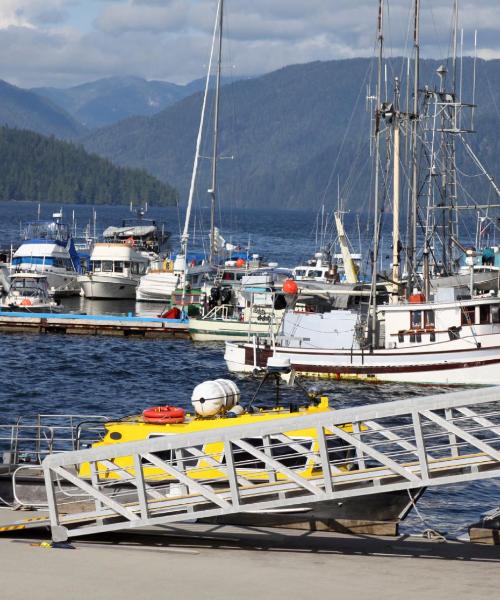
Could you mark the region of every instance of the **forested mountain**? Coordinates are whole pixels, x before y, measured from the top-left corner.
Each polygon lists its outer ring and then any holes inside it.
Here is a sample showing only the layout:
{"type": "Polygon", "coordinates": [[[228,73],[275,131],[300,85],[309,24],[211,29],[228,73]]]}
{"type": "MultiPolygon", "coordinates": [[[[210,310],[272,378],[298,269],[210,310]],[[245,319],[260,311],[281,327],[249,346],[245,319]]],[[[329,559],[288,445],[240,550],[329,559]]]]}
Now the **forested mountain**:
{"type": "Polygon", "coordinates": [[[63,139],[76,138],[84,132],[84,127],[61,108],[55,105],[49,100],[31,92],[12,85],[0,79],[0,125],[23,129],[29,129],[45,135],[53,135],[63,139]]]}
{"type": "Polygon", "coordinates": [[[147,202],[151,205],[166,205],[175,204],[177,200],[177,193],[172,187],[159,181],[152,176],[139,170],[115,166],[107,160],[87,153],[81,146],[45,137],[30,131],[25,131],[0,127],[0,200],[26,200],[44,202],[92,204],[127,204],[131,201],[138,203],[147,202]]]}
{"type": "MultiPolygon", "coordinates": [[[[374,93],[374,62],[368,59],[350,59],[289,66],[264,76],[224,86],[221,95],[220,156],[231,160],[221,160],[219,164],[221,199],[242,206],[314,207],[324,202],[334,205],[337,195],[337,177],[352,209],[366,209],[371,196],[369,142],[371,110],[367,110],[367,84],[372,81],[370,94],[374,93]]],[[[185,198],[190,177],[202,97],[199,93],[182,100],[152,117],[129,119],[93,133],[84,139],[85,147],[118,163],[142,168],[173,183],[185,198]]],[[[500,180],[500,115],[496,103],[500,90],[500,61],[478,61],[476,101],[479,105],[474,119],[479,134],[471,137],[471,141],[494,176],[500,180]]],[[[421,84],[438,86],[436,70],[442,61],[422,60],[421,84]]],[[[472,59],[464,59],[464,75],[462,85],[465,99],[471,99],[472,59]]],[[[389,89],[394,76],[402,76],[406,69],[401,59],[394,59],[387,67],[389,89]]],[[[209,163],[202,162],[199,191],[209,188],[209,163]]],[[[211,139],[206,134],[202,156],[209,156],[211,139]]],[[[477,188],[481,194],[487,192],[487,188],[477,188]]]]}
{"type": "Polygon", "coordinates": [[[140,77],[125,76],[106,78],[65,89],[59,88],[33,88],[31,91],[51,101],[61,107],[85,126],[91,129],[106,126],[132,116],[149,116],[157,113],[187,96],[191,95],[202,89],[205,83],[204,79],[199,79],[185,85],[179,85],[162,81],[148,81],[140,77]]]}

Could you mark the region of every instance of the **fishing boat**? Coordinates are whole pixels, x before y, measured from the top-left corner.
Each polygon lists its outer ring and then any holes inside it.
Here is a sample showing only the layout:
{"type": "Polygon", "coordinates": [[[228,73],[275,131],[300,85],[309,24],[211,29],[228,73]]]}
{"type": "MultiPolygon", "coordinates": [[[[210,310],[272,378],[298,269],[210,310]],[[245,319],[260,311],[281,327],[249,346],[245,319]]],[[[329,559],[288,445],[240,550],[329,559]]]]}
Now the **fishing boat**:
{"type": "Polygon", "coordinates": [[[243,272],[241,278],[237,279],[239,285],[234,287],[230,285],[235,279],[224,279],[224,275],[234,271],[224,270],[222,277],[211,289],[206,299],[201,317],[190,317],[189,332],[192,339],[198,342],[250,339],[254,335],[274,335],[279,331],[287,303],[294,301],[297,293],[297,284],[290,279],[291,270],[272,267],[258,269],[247,273],[243,272]]]}
{"type": "MultiPolygon", "coordinates": [[[[474,284],[474,256],[467,251],[466,264],[470,271],[470,287],[433,286],[432,271],[443,277],[454,277],[457,262],[456,251],[458,237],[456,169],[454,144],[459,133],[461,137],[470,131],[465,124],[465,111],[473,106],[463,103],[454,89],[447,89],[447,70],[443,65],[437,70],[440,86],[425,88],[423,116],[419,104],[419,2],[414,7],[415,32],[414,103],[412,111],[404,112],[400,107],[400,81],[395,77],[393,99],[382,102],[383,30],[384,0],[379,0],[378,36],[379,51],[374,140],[374,225],[370,306],[367,315],[359,310],[333,310],[322,315],[290,313],[284,317],[282,334],[274,340],[254,340],[250,343],[226,343],[225,360],[231,372],[250,372],[263,366],[270,355],[289,359],[296,371],[304,375],[327,377],[442,384],[475,385],[500,383],[500,298],[495,294],[478,292],[474,284]],[[389,276],[385,276],[389,289],[387,304],[381,304],[375,291],[379,281],[378,264],[381,203],[389,200],[388,193],[392,202],[392,262],[389,276]],[[402,239],[400,224],[400,136],[402,131],[412,131],[410,158],[411,185],[408,191],[411,207],[408,240],[402,239]],[[418,139],[441,137],[432,148],[429,170],[422,184],[416,158],[418,139]],[[425,188],[425,204],[428,217],[424,227],[422,248],[417,248],[417,226],[419,222],[419,192],[425,188]],[[391,188],[380,185],[381,141],[386,143],[386,172],[392,172],[391,188]],[[422,122],[428,113],[433,114],[431,132],[425,131],[422,122]],[[406,252],[406,278],[401,275],[402,249],[406,252]],[[443,201],[447,207],[438,222],[436,214],[443,201]],[[463,120],[457,125],[459,112],[463,120]]],[[[455,4],[454,17],[454,34],[456,39],[458,18],[455,4]]]]}
{"type": "Polygon", "coordinates": [[[4,311],[29,312],[58,312],[58,304],[50,297],[48,279],[45,274],[29,273],[13,273],[10,279],[8,292],[0,302],[0,309],[4,311]]]}
{"type": "MultiPolygon", "coordinates": [[[[40,463],[48,453],[89,447],[98,448],[159,437],[234,429],[235,433],[243,425],[265,423],[290,417],[302,417],[332,411],[327,397],[306,393],[299,399],[296,388],[288,388],[285,393],[281,382],[283,375],[292,376],[288,364],[271,360],[266,375],[250,401],[242,405],[238,386],[230,380],[218,379],[204,382],[195,387],[191,396],[191,407],[188,411],[178,406],[145,407],[141,413],[121,418],[70,415],[65,419],[18,419],[15,425],[0,424],[0,445],[5,462],[0,465],[0,495],[7,503],[16,499],[19,504],[43,505],[46,500],[40,463]],[[267,399],[259,397],[267,383],[276,383],[267,399]]],[[[396,533],[399,522],[406,517],[423,490],[417,489],[409,495],[407,491],[378,493],[366,498],[346,498],[341,501],[324,501],[308,506],[260,511],[247,510],[227,518],[218,517],[218,522],[273,526],[290,526],[307,529],[340,529],[344,531],[396,533]]],[[[311,454],[319,449],[315,429],[304,427],[267,440],[262,437],[250,437],[246,442],[278,459],[306,479],[318,477],[318,465],[311,454]]],[[[193,450],[196,454],[184,459],[187,476],[194,481],[199,480],[216,488],[227,486],[227,472],[223,444],[216,442],[203,444],[193,450]]],[[[101,468],[96,476],[107,484],[103,487],[106,494],[126,497],[127,483],[120,474],[134,475],[135,465],[130,455],[114,460],[112,469],[101,468]]],[[[273,476],[255,456],[242,450],[233,452],[236,475],[245,478],[250,486],[272,481],[273,476]]],[[[337,469],[347,472],[358,468],[355,449],[331,432],[324,430],[330,463],[337,469]]],[[[180,482],[151,463],[143,465],[145,483],[158,489],[169,485],[173,495],[178,495],[180,482]]],[[[88,462],[79,465],[79,476],[91,480],[92,474],[88,462]]],[[[164,461],[179,461],[170,450],[156,454],[164,461]]],[[[69,506],[76,504],[75,510],[82,510],[82,505],[73,494],[69,506]]],[[[353,429],[349,423],[341,427],[349,433],[353,429]]]]}
{"type": "Polygon", "coordinates": [[[90,259],[91,271],[77,278],[85,297],[91,299],[134,299],[140,279],[146,272],[149,262],[149,258],[137,250],[132,244],[124,243],[102,243],[94,244],[90,259]]]}
{"type": "Polygon", "coordinates": [[[22,231],[22,240],[12,257],[11,269],[13,273],[27,273],[42,274],[46,276],[51,295],[78,295],[80,289],[76,279],[81,271],[80,259],[68,226],[62,222],[62,212],[53,213],[53,221],[45,221],[39,220],[25,224],[22,231]]]}

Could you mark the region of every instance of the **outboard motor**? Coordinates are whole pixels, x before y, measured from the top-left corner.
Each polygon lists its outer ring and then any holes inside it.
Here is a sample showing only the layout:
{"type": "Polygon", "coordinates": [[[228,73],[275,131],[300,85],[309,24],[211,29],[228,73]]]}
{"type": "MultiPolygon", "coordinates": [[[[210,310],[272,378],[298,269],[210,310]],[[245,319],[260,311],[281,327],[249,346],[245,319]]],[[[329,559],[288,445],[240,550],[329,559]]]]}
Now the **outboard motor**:
{"type": "Polygon", "coordinates": [[[231,288],[227,287],[221,289],[220,298],[221,300],[221,304],[230,304],[231,302],[232,296],[232,292],[231,288]]]}

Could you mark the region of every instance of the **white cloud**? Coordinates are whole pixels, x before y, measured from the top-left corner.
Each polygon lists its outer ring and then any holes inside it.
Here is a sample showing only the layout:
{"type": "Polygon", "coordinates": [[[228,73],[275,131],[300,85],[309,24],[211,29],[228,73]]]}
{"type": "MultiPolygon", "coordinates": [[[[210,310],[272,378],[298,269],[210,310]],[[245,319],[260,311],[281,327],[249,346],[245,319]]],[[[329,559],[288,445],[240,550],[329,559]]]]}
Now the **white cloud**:
{"type": "MultiPolygon", "coordinates": [[[[48,84],[72,84],[104,76],[130,74],[181,82],[202,76],[206,65],[217,0],[0,0],[0,77],[24,86],[48,84]]],[[[234,65],[239,75],[261,73],[292,63],[314,60],[372,55],[375,40],[376,0],[232,0],[226,3],[225,24],[225,65],[234,65]]],[[[496,0],[462,0],[462,22],[465,27],[466,48],[470,51],[474,28],[479,29],[480,55],[487,58],[500,56],[500,3],[496,0]]],[[[448,53],[452,0],[430,0],[422,4],[422,47],[424,56],[442,56],[448,53]]],[[[390,0],[385,20],[386,49],[389,55],[400,54],[411,40],[411,0],[390,0]]]]}

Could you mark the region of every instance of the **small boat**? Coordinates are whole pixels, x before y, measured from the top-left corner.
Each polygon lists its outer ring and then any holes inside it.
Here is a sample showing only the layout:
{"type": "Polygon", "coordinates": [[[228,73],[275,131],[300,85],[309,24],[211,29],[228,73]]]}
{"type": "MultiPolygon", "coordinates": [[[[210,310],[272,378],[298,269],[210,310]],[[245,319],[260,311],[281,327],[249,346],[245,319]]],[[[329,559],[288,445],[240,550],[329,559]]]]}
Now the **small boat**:
{"type": "Polygon", "coordinates": [[[13,273],[30,273],[46,275],[51,295],[78,295],[80,290],[77,281],[78,275],[81,271],[80,259],[68,226],[62,222],[62,213],[54,213],[52,221],[35,221],[26,224],[23,229],[21,243],[13,255],[11,269],[13,273]]]}
{"type": "MultiPolygon", "coordinates": [[[[266,381],[276,381],[276,388],[270,390],[272,401],[256,395],[244,406],[240,403],[240,391],[234,382],[224,379],[205,381],[194,388],[191,398],[192,409],[187,411],[177,406],[146,407],[142,413],[111,420],[101,416],[68,416],[65,427],[64,420],[48,422],[47,418],[19,419],[14,425],[0,424],[0,449],[5,463],[0,465],[0,495],[7,503],[15,499],[21,504],[42,505],[46,500],[42,470],[38,467],[47,453],[91,447],[97,448],[167,436],[235,429],[235,436],[240,427],[249,424],[262,424],[289,417],[299,418],[331,411],[328,398],[306,393],[300,399],[293,387],[283,391],[279,382],[285,372],[291,377],[289,365],[270,363],[268,370],[257,391],[263,392],[266,381]]],[[[326,501],[307,506],[259,511],[247,511],[228,517],[217,517],[217,522],[257,525],[331,529],[341,526],[343,531],[373,531],[373,527],[384,526],[396,534],[398,522],[405,518],[423,491],[419,489],[410,494],[406,491],[376,493],[367,498],[346,498],[341,501],[326,501]]],[[[280,460],[306,479],[318,477],[318,466],[311,454],[318,452],[319,444],[314,428],[304,427],[266,440],[262,437],[246,438],[246,442],[280,460]]],[[[226,463],[223,442],[210,442],[196,448],[197,454],[190,459],[185,470],[189,478],[209,483],[215,488],[227,486],[226,463]]],[[[126,497],[129,484],[120,477],[120,471],[133,475],[135,468],[132,456],[115,457],[112,470],[102,469],[97,476],[107,484],[103,488],[107,494],[126,497]]],[[[270,482],[273,476],[256,457],[240,449],[234,453],[234,464],[237,475],[246,478],[252,485],[270,482]]],[[[338,437],[325,430],[329,459],[339,470],[347,472],[358,468],[355,449],[338,437]]],[[[168,485],[174,495],[180,484],[173,476],[150,463],[143,467],[144,478],[148,485],[162,487],[168,485]]],[[[79,477],[91,479],[91,466],[85,462],[79,465],[79,477]]],[[[165,461],[178,460],[170,451],[160,452],[157,456],[165,461]]],[[[344,424],[342,428],[352,433],[352,424],[344,424]]],[[[76,511],[83,506],[78,501],[76,511]]]]}
{"type": "Polygon", "coordinates": [[[46,275],[34,273],[15,273],[11,275],[9,291],[0,304],[1,310],[25,312],[59,312],[57,303],[50,298],[48,280],[46,275]]]}
{"type": "Polygon", "coordinates": [[[134,248],[133,244],[121,243],[95,243],[90,259],[91,265],[91,272],[78,277],[78,281],[86,298],[93,299],[135,299],[136,291],[140,279],[146,272],[150,260],[134,248]]]}

